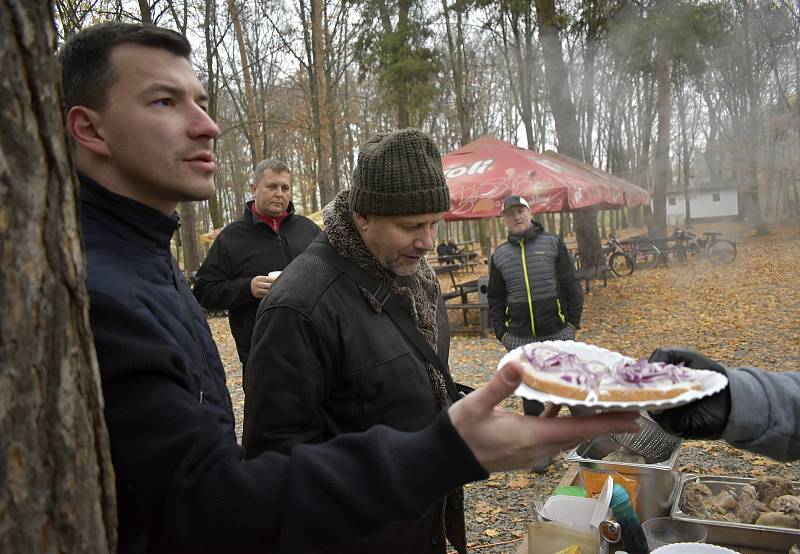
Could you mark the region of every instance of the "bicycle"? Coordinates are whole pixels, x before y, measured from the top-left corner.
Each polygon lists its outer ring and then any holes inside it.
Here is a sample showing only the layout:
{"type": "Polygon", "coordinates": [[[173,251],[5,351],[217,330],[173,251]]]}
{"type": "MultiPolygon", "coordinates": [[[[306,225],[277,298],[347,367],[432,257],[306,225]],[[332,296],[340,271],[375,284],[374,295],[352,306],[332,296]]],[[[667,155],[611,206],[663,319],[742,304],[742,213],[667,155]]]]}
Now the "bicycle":
{"type": "Polygon", "coordinates": [[[603,247],[598,254],[597,263],[593,264],[586,264],[580,251],[574,256],[576,268],[579,272],[594,267],[601,267],[610,271],[619,277],[627,276],[633,273],[635,266],[634,260],[625,250],[622,245],[613,235],[603,247]]]}
{"type": "Polygon", "coordinates": [[[659,248],[641,237],[634,237],[629,240],[623,241],[619,241],[625,252],[632,258],[636,269],[651,269],[657,266],[662,257],[662,254],[659,248]]]}
{"type": "Polygon", "coordinates": [[[715,264],[732,264],[737,255],[737,247],[734,241],[716,238],[723,233],[712,231],[703,232],[705,239],[697,238],[695,234],[681,229],[676,229],[672,235],[676,242],[676,257],[679,263],[683,263],[692,258],[704,258],[715,264]]]}
{"type": "Polygon", "coordinates": [[[633,257],[626,252],[619,240],[615,236],[611,236],[608,242],[603,249],[606,253],[605,263],[611,272],[620,277],[631,275],[635,268],[635,261],[633,257]]]}

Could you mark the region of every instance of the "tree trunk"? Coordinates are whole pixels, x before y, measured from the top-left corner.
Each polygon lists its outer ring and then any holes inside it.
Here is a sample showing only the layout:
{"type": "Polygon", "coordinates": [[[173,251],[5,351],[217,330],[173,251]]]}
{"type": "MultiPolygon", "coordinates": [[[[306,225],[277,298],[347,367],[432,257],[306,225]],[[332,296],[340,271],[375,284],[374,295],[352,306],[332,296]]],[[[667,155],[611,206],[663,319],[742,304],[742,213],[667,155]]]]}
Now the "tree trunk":
{"type": "MultiPolygon", "coordinates": [[[[216,19],[216,2],[212,0],[205,0],[204,5],[202,30],[204,35],[207,74],[206,91],[209,96],[208,103],[208,115],[216,121],[218,117],[218,76],[214,64],[217,59],[217,48],[215,39],[216,19]]],[[[209,198],[208,207],[213,229],[224,226],[224,221],[221,211],[218,196],[220,192],[219,179],[216,179],[215,193],[209,198]]],[[[217,157],[219,141],[214,140],[214,153],[217,157]]]]}
{"type": "Polygon", "coordinates": [[[196,221],[196,216],[194,202],[181,202],[179,210],[181,217],[181,226],[180,230],[182,238],[183,254],[183,268],[184,274],[188,277],[192,271],[196,271],[199,267],[200,263],[200,254],[196,221]]]}
{"type": "Polygon", "coordinates": [[[450,14],[451,10],[446,0],[442,0],[442,4],[446,33],[448,54],[455,98],[455,105],[457,117],[459,123],[460,141],[460,147],[470,142],[471,124],[466,102],[466,73],[464,52],[462,18],[461,8],[456,8],[456,36],[454,40],[451,25],[450,14]]]}
{"type": "Polygon", "coordinates": [[[657,107],[658,113],[658,123],[657,140],[655,152],[655,178],[653,190],[653,216],[648,225],[651,236],[660,237],[666,235],[666,193],[671,180],[671,171],[669,155],[671,104],[670,53],[664,40],[657,39],[655,63],[658,91],[657,107]]]}
{"type": "Polygon", "coordinates": [[[252,151],[252,164],[254,168],[263,158],[263,151],[260,132],[258,123],[259,119],[256,108],[255,97],[251,78],[250,65],[248,59],[240,17],[239,9],[235,4],[235,0],[227,0],[228,11],[233,23],[235,36],[239,51],[242,67],[242,73],[247,109],[247,118],[248,122],[246,126],[250,137],[250,144],[252,151]]]}
{"type": "MultiPolygon", "coordinates": [[[[580,160],[582,156],[580,145],[579,130],[574,104],[570,95],[567,70],[563,60],[562,49],[557,27],[554,0],[536,0],[535,2],[545,67],[545,80],[556,129],[559,152],[580,160]]],[[[594,259],[601,246],[597,231],[597,211],[592,209],[575,213],[578,248],[587,259],[594,259]]]]}
{"type": "Polygon", "coordinates": [[[326,204],[332,200],[334,195],[331,170],[331,133],[329,111],[327,96],[328,87],[326,79],[323,17],[323,0],[311,0],[311,31],[313,68],[317,107],[316,113],[318,120],[314,128],[318,131],[319,157],[318,183],[322,205],[326,204]]]}
{"type": "Polygon", "coordinates": [[[692,138],[692,145],[689,140],[687,114],[688,102],[685,80],[683,70],[674,72],[675,100],[679,130],[679,142],[680,146],[679,155],[679,172],[680,182],[683,186],[685,215],[684,222],[684,227],[691,227],[690,181],[692,151],[694,146],[692,138]]]}
{"type": "Polygon", "coordinates": [[[149,0],[138,0],[140,15],[142,23],[147,24],[152,24],[153,20],[149,0]]]}
{"type": "Polygon", "coordinates": [[[100,378],[89,325],[84,263],[77,220],[77,186],[65,137],[56,59],[51,55],[55,42],[50,2],[0,1],[0,61],[5,70],[0,86],[3,109],[0,113],[0,259],[4,269],[0,274],[0,480],[0,552],[11,554],[41,552],[112,552],[116,550],[116,516],[114,479],[104,418],[100,378]]]}

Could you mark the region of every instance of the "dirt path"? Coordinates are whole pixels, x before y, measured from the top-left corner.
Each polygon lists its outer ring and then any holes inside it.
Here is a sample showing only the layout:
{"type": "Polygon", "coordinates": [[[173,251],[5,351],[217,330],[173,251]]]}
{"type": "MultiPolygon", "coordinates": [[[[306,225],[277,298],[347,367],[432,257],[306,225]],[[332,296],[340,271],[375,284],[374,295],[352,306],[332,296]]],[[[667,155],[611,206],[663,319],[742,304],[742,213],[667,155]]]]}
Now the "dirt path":
{"type": "MultiPolygon", "coordinates": [[[[577,339],[636,357],[647,356],[656,346],[679,345],[694,348],[725,364],[733,366],[751,365],[773,370],[800,371],[800,224],[779,226],[769,236],[757,237],[739,228],[739,255],[733,265],[714,267],[705,261],[635,273],[629,277],[611,280],[606,289],[596,283],[587,297],[582,328],[577,339]]],[[[514,552],[517,542],[524,534],[532,500],[549,496],[568,466],[559,459],[544,476],[528,472],[501,473],[484,482],[469,485],[466,489],[468,540],[480,554],[514,552]]],[[[751,475],[778,474],[800,479],[800,463],[784,464],[737,450],[718,442],[687,442],[681,450],[677,465],[681,471],[730,475],[751,475]]],[[[495,340],[470,337],[454,337],[451,348],[451,367],[457,380],[478,386],[489,378],[504,350],[495,340]]],[[[228,383],[240,423],[243,402],[238,363],[225,319],[213,319],[211,323],[228,373],[228,383]]],[[[517,401],[508,401],[508,408],[518,409],[517,401]]]]}

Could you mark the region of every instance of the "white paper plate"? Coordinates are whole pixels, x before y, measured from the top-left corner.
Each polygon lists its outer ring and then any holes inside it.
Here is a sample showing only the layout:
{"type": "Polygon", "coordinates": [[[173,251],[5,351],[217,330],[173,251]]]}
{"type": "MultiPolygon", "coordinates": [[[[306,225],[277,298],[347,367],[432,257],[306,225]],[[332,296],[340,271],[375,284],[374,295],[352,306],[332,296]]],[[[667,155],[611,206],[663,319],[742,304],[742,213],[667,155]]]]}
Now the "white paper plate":
{"type": "MultiPolygon", "coordinates": [[[[516,389],[515,394],[523,398],[570,406],[581,406],[600,409],[651,410],[666,409],[684,405],[719,392],[727,386],[727,379],[723,374],[709,370],[693,370],[701,374],[701,389],[688,391],[676,397],[663,400],[653,400],[633,402],[607,401],[590,401],[564,397],[536,390],[523,383],[516,389]]],[[[535,345],[547,346],[552,349],[574,354],[586,361],[596,361],[608,366],[612,365],[622,360],[631,361],[635,360],[616,352],[585,343],[573,341],[544,341],[535,345]]],[[[513,360],[519,360],[522,353],[522,346],[507,353],[499,362],[498,369],[513,360]]]]}
{"type": "Polygon", "coordinates": [[[651,554],[739,554],[731,549],[711,544],[701,543],[674,543],[657,548],[651,551],[651,554]]]}

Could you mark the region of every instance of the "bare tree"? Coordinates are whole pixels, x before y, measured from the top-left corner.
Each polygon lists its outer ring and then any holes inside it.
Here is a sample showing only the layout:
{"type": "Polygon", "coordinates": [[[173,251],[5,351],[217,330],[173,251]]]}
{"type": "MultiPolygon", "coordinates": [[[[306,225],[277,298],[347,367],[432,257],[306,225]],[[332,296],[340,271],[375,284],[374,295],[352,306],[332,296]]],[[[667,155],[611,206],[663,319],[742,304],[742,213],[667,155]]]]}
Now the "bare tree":
{"type": "MultiPolygon", "coordinates": [[[[536,10],[546,70],[546,80],[549,103],[552,109],[558,143],[558,151],[576,159],[582,159],[579,130],[575,107],[570,94],[567,71],[564,62],[555,9],[554,0],[535,0],[536,10]]],[[[597,215],[595,210],[575,212],[576,233],[579,250],[586,259],[593,260],[601,247],[597,229],[597,215]]]]}
{"type": "Polygon", "coordinates": [[[252,165],[255,166],[263,157],[262,141],[258,126],[259,117],[256,108],[255,94],[253,89],[250,66],[242,28],[240,8],[236,4],[236,0],[227,0],[228,11],[233,23],[234,30],[234,34],[238,47],[241,60],[242,69],[242,73],[247,110],[247,124],[246,126],[249,131],[248,135],[252,151],[252,165]]]}

